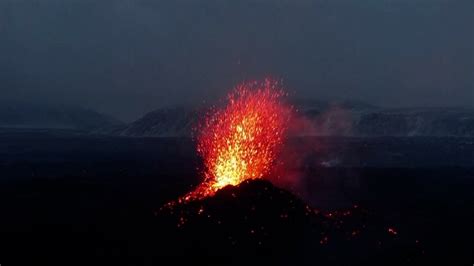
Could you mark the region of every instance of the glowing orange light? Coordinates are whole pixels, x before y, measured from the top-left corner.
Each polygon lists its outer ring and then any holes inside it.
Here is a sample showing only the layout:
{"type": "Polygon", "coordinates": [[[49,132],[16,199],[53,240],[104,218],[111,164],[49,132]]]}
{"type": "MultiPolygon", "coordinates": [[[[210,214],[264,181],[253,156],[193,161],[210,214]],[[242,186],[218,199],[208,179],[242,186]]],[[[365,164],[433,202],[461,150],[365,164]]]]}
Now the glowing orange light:
{"type": "Polygon", "coordinates": [[[393,235],[397,235],[399,233],[393,228],[388,228],[388,232],[393,235]]]}
{"type": "Polygon", "coordinates": [[[278,82],[268,79],[262,82],[252,82],[239,85],[228,95],[226,106],[209,113],[201,126],[197,129],[197,150],[204,162],[204,174],[205,180],[192,192],[181,199],[186,201],[213,195],[216,191],[228,185],[237,185],[246,180],[261,178],[269,173],[271,167],[274,162],[280,147],[284,139],[288,123],[293,109],[283,102],[284,93],[278,82]]]}

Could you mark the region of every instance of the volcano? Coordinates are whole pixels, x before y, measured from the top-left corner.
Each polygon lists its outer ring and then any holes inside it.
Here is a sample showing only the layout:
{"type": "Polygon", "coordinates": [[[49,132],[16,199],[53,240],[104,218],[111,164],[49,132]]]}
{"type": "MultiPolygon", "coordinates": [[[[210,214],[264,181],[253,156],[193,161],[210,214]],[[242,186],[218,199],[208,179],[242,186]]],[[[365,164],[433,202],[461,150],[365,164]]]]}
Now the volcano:
{"type": "MultiPolygon", "coordinates": [[[[375,218],[373,222],[368,212],[355,205],[352,209],[329,212],[321,212],[309,206],[297,197],[289,192],[273,185],[264,178],[273,173],[279,152],[286,138],[287,129],[293,115],[293,108],[285,104],[282,98],[285,94],[278,83],[268,79],[261,82],[241,83],[229,94],[224,106],[210,112],[197,130],[197,152],[203,160],[204,167],[203,172],[204,180],[193,190],[175,202],[167,203],[157,214],[162,230],[159,235],[166,245],[159,247],[163,254],[179,258],[207,258],[201,263],[208,263],[207,259],[223,258],[228,262],[240,261],[241,258],[251,257],[253,264],[258,257],[272,258],[272,264],[281,263],[286,264],[311,262],[316,257],[320,263],[339,264],[364,264],[369,256],[372,262],[388,263],[384,261],[378,261],[377,256],[382,253],[395,252],[392,257],[413,260],[421,254],[415,247],[402,245],[396,228],[386,226],[375,218]]],[[[395,260],[391,262],[403,263],[407,261],[395,260]]],[[[384,259],[391,255],[383,254],[384,259]]],[[[261,263],[269,264],[268,260],[261,263]]]]}
{"type": "Polygon", "coordinates": [[[262,257],[261,263],[267,263],[288,265],[294,263],[298,265],[316,261],[325,264],[375,264],[379,263],[395,265],[409,261],[414,262],[422,256],[422,248],[412,239],[400,237],[394,228],[387,227],[379,217],[356,205],[349,209],[327,212],[316,210],[288,191],[281,189],[262,179],[244,181],[236,186],[227,186],[217,191],[213,196],[165,207],[156,212],[156,219],[163,231],[159,234],[162,241],[169,244],[160,250],[167,256],[196,260],[205,263],[216,260],[223,264],[241,263],[249,259],[252,263],[262,257]],[[393,258],[393,261],[387,262],[386,258],[393,258]]]}

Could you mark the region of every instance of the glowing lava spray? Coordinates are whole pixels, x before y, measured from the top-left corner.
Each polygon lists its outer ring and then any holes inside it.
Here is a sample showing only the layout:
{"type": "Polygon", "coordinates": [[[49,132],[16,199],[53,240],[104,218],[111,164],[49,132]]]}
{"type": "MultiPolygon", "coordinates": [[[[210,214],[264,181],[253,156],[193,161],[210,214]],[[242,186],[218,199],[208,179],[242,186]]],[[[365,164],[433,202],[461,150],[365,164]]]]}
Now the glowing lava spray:
{"type": "Polygon", "coordinates": [[[272,164],[274,164],[280,148],[285,138],[288,123],[293,111],[291,106],[285,104],[284,99],[286,95],[282,89],[279,83],[270,79],[259,82],[251,82],[238,85],[228,96],[225,107],[215,109],[207,114],[203,123],[196,129],[197,150],[204,162],[204,181],[193,191],[189,193],[181,199],[185,201],[212,196],[218,190],[228,185],[237,185],[246,180],[262,178],[270,172],[272,164]]]}

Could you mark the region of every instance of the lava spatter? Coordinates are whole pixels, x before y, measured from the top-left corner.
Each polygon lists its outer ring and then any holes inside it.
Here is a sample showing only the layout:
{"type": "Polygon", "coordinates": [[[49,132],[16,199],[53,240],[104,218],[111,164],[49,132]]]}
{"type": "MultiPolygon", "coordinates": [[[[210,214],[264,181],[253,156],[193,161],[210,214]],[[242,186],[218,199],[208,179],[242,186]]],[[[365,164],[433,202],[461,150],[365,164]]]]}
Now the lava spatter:
{"type": "Polygon", "coordinates": [[[187,201],[214,195],[216,191],[228,185],[237,185],[246,180],[261,178],[270,172],[271,167],[274,162],[285,137],[289,120],[293,111],[292,107],[284,102],[285,94],[279,83],[270,79],[259,82],[252,82],[239,84],[228,96],[225,106],[208,113],[203,123],[198,126],[196,132],[197,150],[204,163],[204,181],[193,191],[184,196],[181,200],[187,201]]]}

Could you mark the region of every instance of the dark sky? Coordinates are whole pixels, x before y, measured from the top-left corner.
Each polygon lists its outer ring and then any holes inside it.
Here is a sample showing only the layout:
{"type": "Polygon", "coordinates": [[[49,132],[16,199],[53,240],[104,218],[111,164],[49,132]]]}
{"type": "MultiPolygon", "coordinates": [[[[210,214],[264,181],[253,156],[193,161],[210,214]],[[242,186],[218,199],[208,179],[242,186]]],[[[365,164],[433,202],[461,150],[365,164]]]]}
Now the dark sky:
{"type": "Polygon", "coordinates": [[[235,0],[116,0],[1,0],[0,5],[0,97],[13,100],[74,104],[98,110],[128,121],[161,106],[200,102],[220,97],[239,80],[269,76],[283,78],[286,85],[297,97],[330,100],[348,99],[388,106],[448,106],[455,105],[474,106],[474,0],[235,0]]]}

